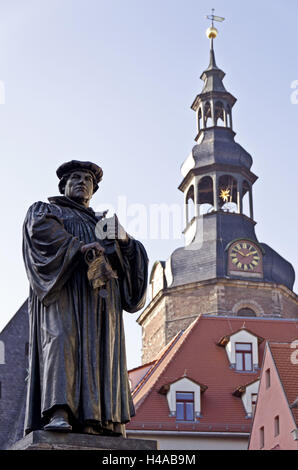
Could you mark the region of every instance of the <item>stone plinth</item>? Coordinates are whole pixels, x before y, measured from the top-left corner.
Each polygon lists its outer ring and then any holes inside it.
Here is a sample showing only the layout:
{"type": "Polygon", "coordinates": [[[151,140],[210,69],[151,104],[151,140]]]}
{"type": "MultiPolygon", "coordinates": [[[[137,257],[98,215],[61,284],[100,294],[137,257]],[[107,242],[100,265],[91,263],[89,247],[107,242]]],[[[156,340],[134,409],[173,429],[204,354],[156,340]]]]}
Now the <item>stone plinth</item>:
{"type": "Polygon", "coordinates": [[[22,439],[16,442],[9,450],[119,450],[123,451],[148,450],[157,450],[157,441],[141,439],[132,439],[120,437],[101,436],[85,434],[52,432],[46,431],[33,431],[22,439]]]}

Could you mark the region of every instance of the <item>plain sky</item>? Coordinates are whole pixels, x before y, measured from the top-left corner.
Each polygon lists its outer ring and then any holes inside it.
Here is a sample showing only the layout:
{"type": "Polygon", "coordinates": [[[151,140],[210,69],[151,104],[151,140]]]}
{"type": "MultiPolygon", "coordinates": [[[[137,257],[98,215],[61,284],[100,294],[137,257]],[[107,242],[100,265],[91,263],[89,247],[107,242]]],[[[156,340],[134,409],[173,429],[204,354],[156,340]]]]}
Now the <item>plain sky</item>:
{"type": "MultiPolygon", "coordinates": [[[[260,241],[270,245],[298,269],[297,238],[297,161],[298,107],[295,90],[290,87],[298,78],[297,55],[298,0],[268,0],[244,2],[233,0],[66,0],[0,0],[0,92],[1,226],[1,298],[0,331],[28,296],[28,284],[22,258],[22,224],[28,207],[34,202],[58,194],[55,170],[64,161],[72,159],[92,160],[103,166],[104,178],[92,202],[95,209],[110,205],[119,207],[119,197],[132,210],[142,206],[148,214],[151,204],[178,204],[182,207],[183,195],[177,188],[182,179],[180,166],[192,149],[196,133],[195,114],[189,107],[202,88],[200,75],[209,62],[209,43],[204,32],[209,25],[205,17],[215,7],[215,14],[227,18],[219,27],[219,35],[215,42],[216,62],[226,73],[225,86],[238,100],[233,109],[233,122],[237,141],[252,155],[254,162],[252,169],[259,177],[254,186],[254,204],[257,235],[260,241]]],[[[141,312],[131,315],[124,312],[127,344],[128,368],[141,364],[141,330],[135,321],[141,312]]],[[[151,267],[156,259],[166,260],[175,248],[183,245],[183,238],[155,239],[145,236],[142,240],[147,250],[151,267]]],[[[125,223],[130,224],[131,234],[135,235],[131,212],[125,223]]]]}

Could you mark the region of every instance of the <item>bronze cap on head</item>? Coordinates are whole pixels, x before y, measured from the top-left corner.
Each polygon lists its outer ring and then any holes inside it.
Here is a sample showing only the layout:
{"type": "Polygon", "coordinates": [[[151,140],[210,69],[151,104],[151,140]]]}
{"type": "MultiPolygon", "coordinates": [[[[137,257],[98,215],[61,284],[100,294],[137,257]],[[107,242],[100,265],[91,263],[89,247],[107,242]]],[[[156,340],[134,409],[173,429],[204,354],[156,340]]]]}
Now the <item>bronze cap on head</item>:
{"type": "Polygon", "coordinates": [[[93,180],[93,194],[98,190],[98,184],[101,180],[103,175],[103,171],[101,167],[94,163],[87,161],[83,161],[71,160],[60,165],[56,172],[57,175],[60,180],[58,187],[61,194],[64,194],[65,185],[68,177],[73,171],[80,170],[88,171],[92,174],[93,180]]]}

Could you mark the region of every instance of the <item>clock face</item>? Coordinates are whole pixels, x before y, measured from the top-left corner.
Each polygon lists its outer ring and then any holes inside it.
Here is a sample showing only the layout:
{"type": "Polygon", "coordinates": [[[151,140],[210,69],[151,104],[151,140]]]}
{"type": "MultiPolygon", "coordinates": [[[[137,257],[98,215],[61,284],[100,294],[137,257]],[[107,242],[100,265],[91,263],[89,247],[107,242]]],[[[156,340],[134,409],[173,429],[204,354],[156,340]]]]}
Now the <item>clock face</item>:
{"type": "Polygon", "coordinates": [[[233,243],[229,250],[229,270],[232,274],[234,270],[237,273],[241,272],[246,273],[262,273],[262,256],[260,250],[256,245],[251,242],[247,241],[239,241],[234,243],[233,243]]]}

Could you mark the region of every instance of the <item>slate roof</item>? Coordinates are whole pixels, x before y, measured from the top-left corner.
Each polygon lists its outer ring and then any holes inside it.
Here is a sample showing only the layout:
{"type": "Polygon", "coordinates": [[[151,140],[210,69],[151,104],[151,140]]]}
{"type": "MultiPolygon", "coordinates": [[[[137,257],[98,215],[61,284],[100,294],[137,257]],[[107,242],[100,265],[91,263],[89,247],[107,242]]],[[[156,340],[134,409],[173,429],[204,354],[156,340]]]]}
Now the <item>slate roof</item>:
{"type": "MultiPolygon", "coordinates": [[[[241,275],[228,275],[227,269],[228,263],[228,252],[227,247],[233,240],[240,239],[249,239],[259,244],[255,232],[255,222],[244,215],[220,211],[204,215],[202,226],[198,226],[199,235],[202,240],[196,241],[185,247],[177,248],[170,257],[171,270],[173,281],[169,287],[174,287],[194,282],[199,282],[218,278],[243,279],[241,275]]],[[[264,250],[263,265],[264,274],[262,278],[252,278],[249,280],[259,283],[266,282],[270,282],[283,285],[292,290],[295,279],[295,272],[293,266],[273,249],[266,244],[260,242],[259,246],[264,250]]]]}
{"type": "MultiPolygon", "coordinates": [[[[146,374],[132,392],[136,410],[136,415],[128,425],[126,429],[189,431],[249,432],[251,427],[251,420],[246,418],[246,414],[241,399],[232,394],[240,385],[251,383],[259,377],[259,373],[244,373],[231,370],[225,349],[217,345],[221,337],[230,335],[242,327],[244,319],[235,317],[218,317],[201,315],[184,332],[180,332],[159,355],[146,374]],[[201,407],[202,417],[193,422],[187,423],[177,423],[175,417],[170,417],[166,396],[159,393],[163,386],[173,382],[183,376],[189,377],[196,382],[205,384],[208,388],[201,396],[201,407]]],[[[292,341],[297,338],[298,328],[298,321],[287,319],[266,319],[260,318],[245,318],[245,327],[256,335],[271,341],[292,341]]],[[[259,346],[259,365],[261,365],[264,352],[265,340],[259,346]]]]}

